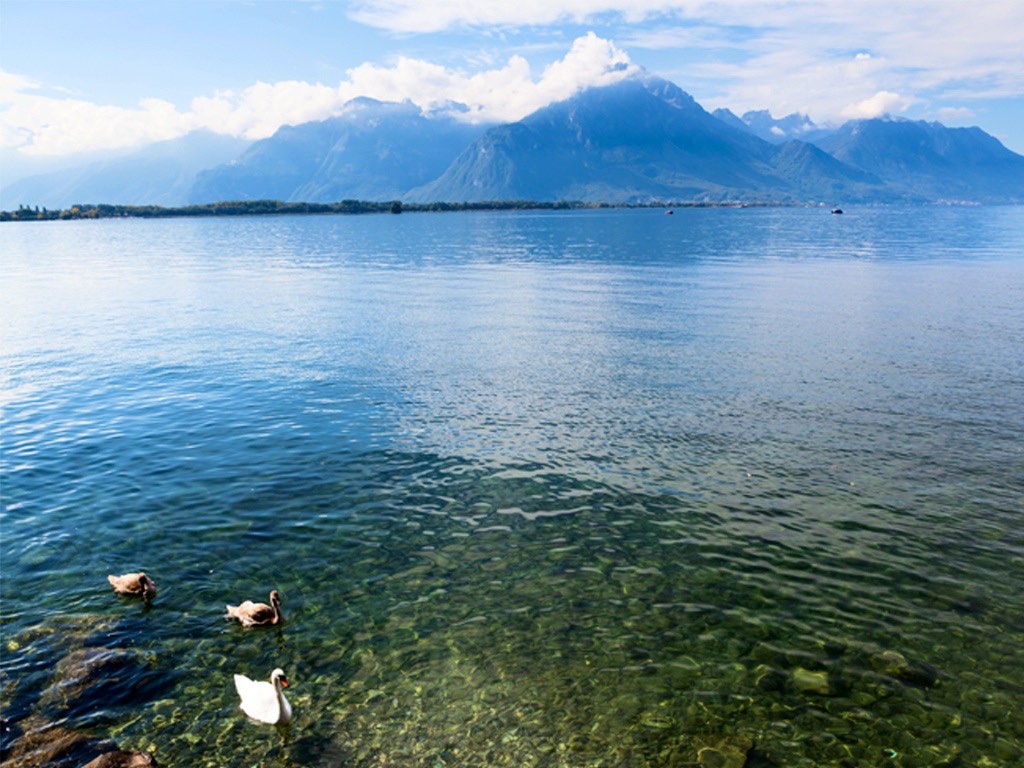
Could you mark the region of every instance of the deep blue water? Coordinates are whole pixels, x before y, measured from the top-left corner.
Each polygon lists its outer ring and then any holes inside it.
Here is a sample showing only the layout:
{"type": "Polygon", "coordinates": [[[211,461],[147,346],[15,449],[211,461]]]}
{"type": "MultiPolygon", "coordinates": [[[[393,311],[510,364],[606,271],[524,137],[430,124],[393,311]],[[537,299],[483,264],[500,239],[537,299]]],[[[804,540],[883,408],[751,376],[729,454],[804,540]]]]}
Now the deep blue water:
{"type": "Polygon", "coordinates": [[[1024,208],[875,208],[834,216],[817,209],[628,210],[22,223],[0,226],[2,383],[0,684],[5,756],[19,755],[33,734],[75,732],[154,752],[164,766],[690,766],[745,759],[749,766],[1009,766],[1024,749],[1024,208]],[[295,719],[286,729],[254,725],[238,711],[232,673],[265,679],[276,665],[287,670],[295,719]],[[272,587],[283,593],[285,625],[247,631],[224,620],[224,603],[265,599],[272,587]],[[113,595],[105,575],[144,569],[161,590],[150,605],[113,595]]]}

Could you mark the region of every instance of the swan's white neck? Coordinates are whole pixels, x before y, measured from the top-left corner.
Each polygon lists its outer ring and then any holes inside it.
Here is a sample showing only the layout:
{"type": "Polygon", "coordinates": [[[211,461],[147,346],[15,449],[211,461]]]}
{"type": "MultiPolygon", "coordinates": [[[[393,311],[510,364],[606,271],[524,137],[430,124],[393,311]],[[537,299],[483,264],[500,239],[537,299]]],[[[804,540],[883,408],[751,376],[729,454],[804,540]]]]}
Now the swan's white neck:
{"type": "Polygon", "coordinates": [[[285,722],[290,720],[292,714],[290,705],[284,695],[279,677],[274,679],[274,685],[279,711],[279,718],[278,722],[285,722]]]}

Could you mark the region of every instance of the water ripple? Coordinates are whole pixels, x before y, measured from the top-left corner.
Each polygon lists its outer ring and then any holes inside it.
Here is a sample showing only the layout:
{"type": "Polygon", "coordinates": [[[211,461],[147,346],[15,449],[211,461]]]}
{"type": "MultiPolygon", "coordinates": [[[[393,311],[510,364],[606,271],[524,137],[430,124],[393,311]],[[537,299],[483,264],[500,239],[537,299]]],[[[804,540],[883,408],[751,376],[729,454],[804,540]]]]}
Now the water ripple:
{"type": "Polygon", "coordinates": [[[69,728],[156,752],[168,765],[278,763],[313,765],[693,765],[701,749],[740,749],[760,765],[999,764],[1024,742],[1021,690],[1024,542],[1020,531],[1024,386],[1020,212],[873,210],[822,220],[819,211],[690,211],[653,222],[644,212],[91,223],[3,229],[8,308],[3,315],[1,696],[6,720],[18,729],[69,728]],[[238,713],[229,675],[263,676],[280,664],[292,680],[296,720],[287,732],[259,732],[238,713]],[[286,624],[263,632],[224,620],[225,603],[262,598],[274,587],[283,595],[286,624]],[[114,596],[105,574],[145,568],[159,583],[151,604],[114,596]]]}

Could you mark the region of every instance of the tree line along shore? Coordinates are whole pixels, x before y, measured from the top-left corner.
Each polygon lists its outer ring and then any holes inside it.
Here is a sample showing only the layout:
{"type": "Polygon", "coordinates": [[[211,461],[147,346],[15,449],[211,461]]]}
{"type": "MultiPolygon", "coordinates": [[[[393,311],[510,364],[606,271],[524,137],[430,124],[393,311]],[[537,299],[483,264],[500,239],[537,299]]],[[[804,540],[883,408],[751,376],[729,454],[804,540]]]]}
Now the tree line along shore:
{"type": "Polygon", "coordinates": [[[277,200],[254,200],[250,201],[229,201],[178,207],[146,205],[77,204],[65,209],[33,208],[23,205],[12,211],[0,211],[0,221],[72,220],[116,218],[151,218],[328,214],[352,214],[502,210],[567,210],[615,208],[738,207],[777,205],[779,203],[717,202],[703,201],[618,204],[571,201],[546,202],[515,200],[502,201],[407,203],[396,201],[381,202],[349,200],[331,203],[285,202],[277,200]]]}

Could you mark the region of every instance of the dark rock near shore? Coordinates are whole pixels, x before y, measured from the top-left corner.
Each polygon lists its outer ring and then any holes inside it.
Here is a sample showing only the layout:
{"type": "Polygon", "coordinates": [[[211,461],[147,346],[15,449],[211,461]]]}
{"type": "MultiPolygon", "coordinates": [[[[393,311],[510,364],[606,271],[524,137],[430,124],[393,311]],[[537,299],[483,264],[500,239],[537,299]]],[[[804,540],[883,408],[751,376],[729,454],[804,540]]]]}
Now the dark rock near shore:
{"type": "Polygon", "coordinates": [[[146,752],[116,750],[100,755],[81,768],[158,768],[159,765],[150,753],[146,752]]]}
{"type": "Polygon", "coordinates": [[[79,648],[71,652],[58,663],[53,681],[42,693],[39,700],[40,710],[62,717],[86,718],[102,718],[112,710],[124,707],[136,707],[156,696],[171,683],[171,677],[153,668],[138,654],[132,651],[103,648],[79,648]]]}
{"type": "Polygon", "coordinates": [[[103,754],[116,752],[119,746],[111,740],[98,738],[90,732],[91,726],[105,723],[138,709],[164,692],[175,680],[177,671],[160,669],[145,655],[129,648],[136,627],[132,621],[114,620],[99,616],[56,617],[6,640],[6,650],[19,653],[21,668],[34,668],[51,673],[48,681],[38,674],[22,677],[6,671],[0,676],[0,699],[3,703],[4,715],[0,720],[0,762],[4,768],[79,768],[103,754]],[[45,658],[58,658],[56,665],[39,663],[45,658]]]}
{"type": "Polygon", "coordinates": [[[3,768],[77,768],[100,753],[116,748],[112,742],[93,738],[86,734],[46,720],[40,716],[34,715],[19,723],[22,734],[13,744],[10,750],[3,754],[3,768]]]}
{"type": "Polygon", "coordinates": [[[150,753],[119,750],[114,742],[108,739],[98,739],[85,733],[48,720],[39,715],[33,715],[21,723],[19,736],[2,756],[2,765],[6,768],[160,768],[150,753]]]}

